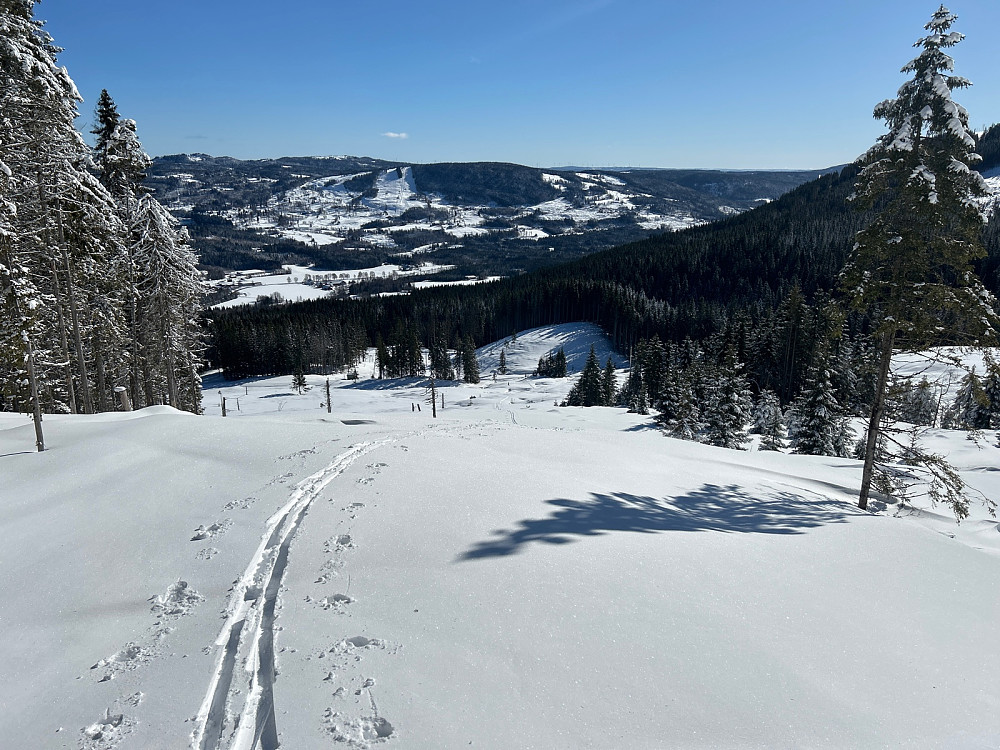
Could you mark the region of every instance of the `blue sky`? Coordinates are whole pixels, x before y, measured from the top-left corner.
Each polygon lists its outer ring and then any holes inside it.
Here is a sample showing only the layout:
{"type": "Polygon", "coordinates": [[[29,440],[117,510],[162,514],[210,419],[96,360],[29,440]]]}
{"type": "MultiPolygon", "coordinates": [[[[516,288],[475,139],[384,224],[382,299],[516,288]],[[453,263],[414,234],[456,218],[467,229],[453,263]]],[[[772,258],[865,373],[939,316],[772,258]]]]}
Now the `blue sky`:
{"type": "MultiPolygon", "coordinates": [[[[707,0],[680,2],[669,0],[423,0],[302,0],[280,3],[245,0],[173,0],[169,2],[45,0],[36,7],[82,95],[80,127],[89,131],[99,90],[107,87],[124,117],[135,118],[146,150],[154,155],[195,151],[241,158],[345,154],[422,162],[492,160],[539,166],[641,166],[723,168],[818,168],[850,161],[868,148],[884,128],[870,116],[876,103],[893,95],[904,79],[898,69],[916,54],[911,47],[938,3],[903,0],[707,0]]],[[[957,73],[973,80],[974,87],[957,95],[976,127],[1000,121],[1000,65],[996,45],[1000,22],[998,0],[964,0],[949,4],[968,39],[954,49],[957,73]]]]}

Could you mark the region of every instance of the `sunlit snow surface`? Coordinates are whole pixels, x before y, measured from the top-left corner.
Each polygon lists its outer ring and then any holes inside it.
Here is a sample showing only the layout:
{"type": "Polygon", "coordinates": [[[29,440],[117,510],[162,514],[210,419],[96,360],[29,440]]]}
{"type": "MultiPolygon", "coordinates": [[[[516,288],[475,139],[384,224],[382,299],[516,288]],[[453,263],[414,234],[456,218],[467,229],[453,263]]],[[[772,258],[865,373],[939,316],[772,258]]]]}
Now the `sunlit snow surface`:
{"type": "MultiPolygon", "coordinates": [[[[452,205],[439,195],[418,193],[411,166],[377,172],[372,188],[366,192],[351,182],[370,173],[362,173],[313,179],[270,200],[264,213],[249,215],[242,209],[230,211],[228,216],[236,224],[290,239],[320,245],[344,243],[352,232],[365,243],[393,247],[392,233],[412,230],[439,231],[456,238],[488,234],[482,213],[494,206],[452,205]],[[446,212],[446,218],[398,223],[397,219],[409,209],[428,209],[446,212]],[[388,221],[390,225],[377,229],[365,226],[375,221],[388,221]]],[[[636,210],[637,224],[648,230],[676,230],[705,223],[685,211],[659,213],[638,207],[632,200],[641,194],[629,192],[625,182],[607,173],[577,173],[584,195],[583,203],[576,204],[561,198],[522,208],[515,218],[525,222],[537,214],[548,220],[570,220],[574,225],[619,218],[636,210]]],[[[518,238],[528,240],[545,240],[550,234],[538,227],[515,226],[518,238]]],[[[563,193],[570,181],[560,175],[543,174],[542,179],[563,193]]],[[[580,230],[574,226],[566,231],[573,233],[580,230]]]]}
{"type": "MultiPolygon", "coordinates": [[[[853,507],[861,469],[854,460],[724,450],[665,438],[643,418],[615,408],[557,408],[572,382],[528,377],[540,356],[562,345],[577,370],[594,342],[602,365],[610,350],[596,328],[558,325],[480,349],[481,384],[437,383],[444,405],[433,419],[421,380],[373,381],[371,360],[359,368],[360,381],[331,377],[331,412],[325,407],[325,377],[309,376],[310,390],[298,395],[287,377],[235,382],[206,379],[204,418],[157,407],[126,415],[46,417],[47,452],[34,454],[32,425],[20,415],[0,414],[0,581],[1,737],[10,748],[245,748],[260,734],[262,747],[535,748],[997,748],[1000,699],[1000,532],[978,506],[960,527],[944,511],[880,505],[867,514],[853,507]],[[504,345],[509,375],[492,377],[504,345]]],[[[991,430],[979,447],[957,432],[934,435],[973,487],[1000,498],[1000,456],[991,430]]]]}

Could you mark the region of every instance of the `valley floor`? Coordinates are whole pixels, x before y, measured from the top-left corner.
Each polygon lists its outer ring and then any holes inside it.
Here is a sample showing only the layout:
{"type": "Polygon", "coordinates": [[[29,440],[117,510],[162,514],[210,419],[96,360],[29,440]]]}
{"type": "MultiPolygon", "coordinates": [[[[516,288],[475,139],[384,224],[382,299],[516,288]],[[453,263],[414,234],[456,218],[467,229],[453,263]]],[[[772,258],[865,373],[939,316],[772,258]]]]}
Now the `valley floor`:
{"type": "MultiPolygon", "coordinates": [[[[6,678],[0,688],[0,745],[21,748],[460,748],[997,748],[1000,701],[1000,526],[979,507],[958,527],[945,511],[880,505],[871,513],[853,507],[861,469],[855,460],[725,450],[665,438],[643,418],[610,408],[557,408],[571,382],[525,377],[541,354],[561,343],[578,368],[597,333],[587,328],[557,327],[506,342],[510,375],[490,376],[500,344],[481,350],[482,384],[441,386],[445,405],[433,419],[420,381],[393,381],[332,379],[332,411],[323,406],[325,378],[311,376],[311,390],[295,394],[286,378],[231,383],[206,380],[206,416],[194,417],[161,407],[128,414],[46,417],[47,452],[32,453],[32,426],[23,416],[0,414],[0,658],[6,678]]],[[[935,435],[972,486],[1000,498],[1000,449],[940,430],[935,435]]]]}

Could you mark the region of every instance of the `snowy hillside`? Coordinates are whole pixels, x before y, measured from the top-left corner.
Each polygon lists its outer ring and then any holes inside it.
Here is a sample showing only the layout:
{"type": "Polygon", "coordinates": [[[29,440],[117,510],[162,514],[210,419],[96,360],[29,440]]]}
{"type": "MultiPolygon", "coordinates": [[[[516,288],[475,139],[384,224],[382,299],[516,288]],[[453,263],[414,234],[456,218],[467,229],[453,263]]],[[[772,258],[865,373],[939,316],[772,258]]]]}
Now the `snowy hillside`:
{"type": "Polygon", "coordinates": [[[461,264],[465,274],[503,274],[549,264],[647,236],[651,232],[673,230],[717,220],[766,202],[819,175],[822,171],[780,172],[736,172],[681,170],[548,170],[501,163],[403,164],[356,157],[310,157],[247,161],[203,155],[177,155],[157,159],[148,181],[159,199],[187,223],[205,264],[230,270],[260,267],[262,259],[284,264],[310,261],[328,267],[389,263],[418,256],[442,265],[461,264]]]}
{"type": "Polygon", "coordinates": [[[490,230],[514,232],[522,239],[543,240],[555,234],[576,233],[589,223],[619,219],[627,214],[634,215],[639,226],[648,230],[678,229],[703,223],[705,218],[693,215],[690,208],[684,207],[662,213],[652,207],[652,195],[628,191],[626,184],[617,178],[598,174],[577,173],[566,177],[545,173],[541,176],[560,194],[575,186],[580,194],[573,200],[561,197],[503,212],[501,222],[492,205],[454,205],[443,195],[418,192],[411,167],[407,166],[366,174],[342,175],[310,181],[271,200],[265,209],[251,212],[235,209],[227,215],[236,225],[268,232],[291,239],[323,245],[341,243],[361,232],[363,241],[374,245],[392,248],[397,246],[394,237],[398,232],[439,232],[443,239],[487,234],[490,230]],[[347,187],[352,182],[362,182],[357,190],[347,187]],[[382,227],[370,227],[373,222],[382,223],[382,227]]]}
{"type": "MultiPolygon", "coordinates": [[[[603,363],[610,349],[594,328],[563,326],[526,332],[479,350],[482,384],[437,384],[445,404],[432,419],[421,381],[375,381],[332,378],[331,412],[325,406],[325,378],[310,376],[310,389],[298,395],[287,378],[240,382],[206,381],[203,418],[160,407],[129,414],[45,417],[48,452],[34,454],[31,424],[20,415],[0,414],[1,656],[6,678],[0,688],[0,735],[10,748],[467,748],[992,748],[999,747],[1000,661],[1000,526],[978,508],[960,527],[940,511],[880,505],[870,514],[853,507],[861,470],[854,460],[726,450],[665,438],[644,419],[613,408],[557,408],[573,380],[526,377],[542,354],[564,346],[572,370],[593,343],[603,363]],[[503,347],[512,375],[489,377],[503,347]]],[[[991,431],[980,448],[956,432],[935,433],[972,486],[1000,498],[1000,454],[991,431]]]]}

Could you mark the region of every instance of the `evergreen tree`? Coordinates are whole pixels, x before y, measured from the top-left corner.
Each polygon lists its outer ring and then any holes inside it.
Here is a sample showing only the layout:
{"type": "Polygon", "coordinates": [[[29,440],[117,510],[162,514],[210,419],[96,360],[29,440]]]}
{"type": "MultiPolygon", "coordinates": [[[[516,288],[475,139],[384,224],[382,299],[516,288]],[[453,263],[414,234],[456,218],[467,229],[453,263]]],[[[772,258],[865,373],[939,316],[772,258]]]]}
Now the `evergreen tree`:
{"type": "Polygon", "coordinates": [[[96,137],[94,151],[97,163],[103,174],[107,174],[108,170],[106,164],[109,145],[112,137],[121,119],[115,103],[106,89],[102,89],[95,110],[95,120],[94,127],[91,131],[96,137]]]}
{"type": "Polygon", "coordinates": [[[292,384],[292,388],[296,390],[300,395],[307,386],[307,380],[303,368],[301,364],[296,366],[293,375],[292,384]]]}
{"type": "Polygon", "coordinates": [[[607,406],[613,406],[615,402],[616,390],[616,381],[615,366],[610,355],[606,361],[605,367],[602,376],[601,387],[602,405],[607,406]]]}
{"type": "Polygon", "coordinates": [[[772,391],[764,390],[759,396],[754,408],[753,419],[753,432],[761,435],[760,450],[765,451],[779,451],[784,447],[783,442],[785,435],[785,429],[780,402],[776,394],[772,391]]]}
{"type": "Polygon", "coordinates": [[[924,376],[919,383],[915,384],[909,379],[904,380],[889,389],[889,398],[892,403],[889,409],[890,414],[898,420],[920,426],[934,426],[936,418],[937,406],[937,399],[930,382],[924,376]]]}
{"type": "Polygon", "coordinates": [[[480,383],[480,377],[479,368],[476,353],[475,345],[471,337],[466,337],[463,341],[462,351],[461,349],[462,359],[463,381],[467,383],[480,383]]]}
{"type": "Polygon", "coordinates": [[[570,406],[582,406],[587,407],[603,405],[602,379],[603,381],[602,371],[595,350],[592,345],[580,377],[571,389],[563,405],[570,406]]]}
{"type": "Polygon", "coordinates": [[[705,425],[705,442],[716,446],[741,450],[748,440],[747,427],[750,420],[750,409],[751,401],[749,387],[743,374],[743,367],[737,358],[735,349],[731,347],[725,353],[721,368],[716,369],[714,378],[707,383],[705,405],[701,415],[705,425]]]}
{"type": "Polygon", "coordinates": [[[555,352],[550,352],[542,356],[539,361],[535,374],[540,377],[557,378],[567,377],[567,367],[564,349],[561,347],[555,352]]]}
{"type": "Polygon", "coordinates": [[[506,357],[504,349],[501,349],[499,360],[499,364],[497,372],[502,375],[506,375],[508,373],[506,357]]]}
{"type": "Polygon", "coordinates": [[[201,331],[197,319],[203,292],[196,265],[197,258],[187,243],[187,235],[164,207],[147,194],[139,200],[132,225],[133,257],[137,275],[140,364],[146,404],[166,400],[176,408],[199,413],[201,404],[199,366],[201,362],[201,331]]]}
{"type": "Polygon", "coordinates": [[[706,423],[702,418],[698,400],[693,382],[687,375],[683,375],[676,382],[676,399],[672,414],[668,415],[664,413],[659,414],[656,419],[668,436],[691,441],[703,442],[706,423]]]}
{"type": "Polygon", "coordinates": [[[378,378],[382,379],[387,376],[387,371],[391,370],[391,365],[389,351],[380,334],[377,340],[375,357],[376,361],[376,366],[378,373],[378,378]]]}
{"type": "Polygon", "coordinates": [[[0,113],[0,162],[4,163],[0,228],[6,233],[3,263],[9,281],[0,287],[3,306],[14,311],[7,325],[0,325],[0,336],[13,336],[18,344],[0,343],[0,383],[19,383],[17,372],[29,367],[33,410],[91,412],[104,407],[101,377],[125,359],[121,349],[107,352],[100,346],[101,334],[114,327],[122,305],[114,287],[116,256],[125,230],[117,220],[111,198],[90,172],[89,150],[74,126],[79,95],[65,70],[56,63],[57,48],[33,16],[34,1],[29,0],[0,3],[0,113]],[[97,356],[106,354],[115,361],[104,362],[97,356]]]}
{"type": "Polygon", "coordinates": [[[439,336],[432,336],[431,345],[429,348],[430,368],[431,377],[435,379],[446,380],[455,380],[455,372],[449,355],[443,337],[439,336]]]}
{"type": "MultiPolygon", "coordinates": [[[[873,319],[879,362],[874,400],[869,421],[859,507],[866,508],[875,468],[875,452],[883,421],[892,354],[897,345],[915,352],[940,343],[978,344],[990,339],[996,326],[993,301],[973,273],[973,262],[985,254],[980,237],[984,219],[976,200],[988,192],[982,177],[971,168],[979,161],[975,140],[968,128],[968,112],[951,98],[952,91],[971,85],[967,79],[953,75],[953,60],[945,51],[962,41],[964,35],[949,31],[957,18],[942,5],[924,28],[930,33],[917,41],[920,54],[902,69],[913,77],[902,85],[896,98],[880,103],[875,110],[875,117],[886,121],[889,130],[863,158],[864,166],[858,178],[855,199],[860,205],[879,209],[870,226],[858,233],[852,255],[842,275],[842,284],[853,307],[873,319]]],[[[949,492],[948,501],[959,518],[967,514],[967,502],[949,492]]]]}
{"type": "Polygon", "coordinates": [[[847,425],[835,396],[825,353],[821,353],[810,369],[804,388],[792,407],[794,418],[789,432],[792,451],[797,454],[840,456],[846,455],[850,436],[846,433],[847,425]]]}
{"type": "Polygon", "coordinates": [[[946,427],[970,430],[979,430],[989,428],[990,424],[990,403],[982,382],[974,367],[963,378],[959,389],[944,418],[944,423],[946,427]]]}

